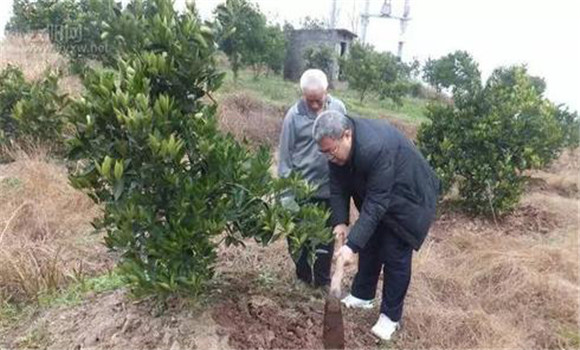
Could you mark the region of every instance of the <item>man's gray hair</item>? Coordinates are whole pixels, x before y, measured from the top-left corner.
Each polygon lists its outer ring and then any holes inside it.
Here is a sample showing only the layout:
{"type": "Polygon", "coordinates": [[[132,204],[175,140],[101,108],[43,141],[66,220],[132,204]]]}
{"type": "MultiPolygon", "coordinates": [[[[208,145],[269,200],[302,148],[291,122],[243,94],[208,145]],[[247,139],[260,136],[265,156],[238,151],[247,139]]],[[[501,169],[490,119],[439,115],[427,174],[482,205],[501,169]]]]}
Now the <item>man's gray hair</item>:
{"type": "Polygon", "coordinates": [[[340,138],[345,130],[352,130],[353,126],[352,121],[346,116],[340,112],[332,110],[328,110],[321,113],[316,119],[314,123],[312,133],[313,133],[313,137],[318,144],[322,138],[327,137],[336,140],[340,138]]]}
{"type": "Polygon", "coordinates": [[[326,91],[328,87],[328,82],[326,74],[322,71],[318,69],[307,69],[302,75],[300,81],[300,87],[303,93],[306,90],[317,90],[321,89],[324,91],[326,91]]]}

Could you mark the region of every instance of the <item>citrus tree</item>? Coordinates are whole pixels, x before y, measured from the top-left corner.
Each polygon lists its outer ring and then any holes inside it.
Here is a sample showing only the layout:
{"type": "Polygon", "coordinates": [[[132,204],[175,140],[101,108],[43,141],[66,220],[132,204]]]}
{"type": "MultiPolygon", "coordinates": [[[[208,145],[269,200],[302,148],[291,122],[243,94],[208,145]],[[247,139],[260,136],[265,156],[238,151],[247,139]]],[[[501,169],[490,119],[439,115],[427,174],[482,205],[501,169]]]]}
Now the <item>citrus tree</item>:
{"type": "Polygon", "coordinates": [[[191,7],[183,14],[176,13],[170,0],[143,1],[143,16],[125,18],[140,23],[126,24],[126,28],[143,28],[140,34],[148,49],[127,51],[118,62],[115,69],[89,71],[85,80],[86,94],[71,105],[71,117],[75,125],[75,137],[70,140],[70,157],[79,160],[80,167],[71,177],[71,183],[88,192],[93,199],[104,206],[104,217],[94,224],[107,231],[106,242],[108,247],[121,253],[120,269],[136,293],[166,294],[176,292],[199,293],[213,276],[218,244],[241,244],[249,237],[265,245],[282,236],[289,236],[293,253],[311,236],[313,245],[331,240],[331,233],[323,227],[329,213],[315,205],[306,203],[313,190],[295,176],[288,179],[274,179],[269,171],[271,160],[266,148],[253,153],[230,136],[219,133],[215,117],[216,107],[210,95],[219,87],[224,75],[215,69],[215,30],[202,24],[191,7]],[[296,195],[299,206],[295,212],[281,205],[279,200],[289,190],[296,195]]]}
{"type": "Polygon", "coordinates": [[[420,147],[442,180],[444,190],[448,190],[454,185],[458,185],[460,202],[467,211],[484,214],[499,215],[515,208],[521,196],[526,178],[524,171],[544,167],[557,157],[564,147],[577,144],[578,134],[566,132],[568,126],[578,125],[577,115],[556,106],[545,98],[536,87],[536,82],[527,72],[525,66],[500,67],[494,71],[484,86],[475,87],[481,77],[475,76],[473,82],[467,84],[480,93],[466,94],[461,91],[461,103],[449,104],[430,104],[427,115],[431,122],[421,125],[418,136],[420,147]]]}

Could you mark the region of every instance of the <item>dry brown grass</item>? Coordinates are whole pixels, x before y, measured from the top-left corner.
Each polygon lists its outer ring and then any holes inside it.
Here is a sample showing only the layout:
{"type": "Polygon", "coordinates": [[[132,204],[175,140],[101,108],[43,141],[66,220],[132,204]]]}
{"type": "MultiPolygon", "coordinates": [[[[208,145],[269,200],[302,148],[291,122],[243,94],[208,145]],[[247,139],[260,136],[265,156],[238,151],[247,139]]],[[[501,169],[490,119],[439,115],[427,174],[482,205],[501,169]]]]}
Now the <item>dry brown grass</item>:
{"type": "Polygon", "coordinates": [[[29,34],[8,35],[2,41],[0,47],[0,70],[9,65],[14,65],[20,67],[24,74],[27,80],[34,80],[39,79],[48,69],[62,71],[64,75],[59,82],[59,86],[63,92],[73,95],[79,94],[82,90],[82,85],[79,76],[67,75],[68,69],[68,60],[56,50],[50,42],[47,34],[41,33],[29,34]]]}
{"type": "MultiPolygon", "coordinates": [[[[408,298],[405,329],[396,343],[403,348],[578,348],[580,339],[578,331],[578,315],[580,290],[578,250],[579,203],[577,198],[563,197],[559,191],[535,191],[525,195],[519,208],[512,214],[502,219],[497,227],[492,220],[473,219],[459,214],[450,213],[439,219],[432,231],[431,236],[414,260],[414,274],[408,298]]],[[[544,178],[561,176],[563,170],[578,174],[578,160],[566,152],[549,170],[535,174],[544,178]]]]}
{"type": "Polygon", "coordinates": [[[422,348],[559,348],[570,346],[574,339],[568,339],[565,334],[576,329],[578,320],[578,245],[569,243],[577,241],[577,229],[571,229],[565,233],[569,236],[560,242],[551,243],[521,236],[509,237],[490,230],[486,233],[474,233],[459,226],[449,228],[445,238],[437,242],[430,240],[415,258],[415,271],[407,305],[406,318],[406,329],[400,341],[403,347],[422,348]]]}
{"type": "Polygon", "coordinates": [[[246,138],[249,143],[254,146],[263,145],[273,148],[277,146],[285,111],[283,108],[278,108],[268,105],[252,95],[246,92],[236,93],[225,95],[220,103],[218,115],[218,119],[221,130],[230,133],[239,140],[246,138]]]}
{"type": "Polygon", "coordinates": [[[531,180],[530,186],[535,190],[539,190],[543,192],[554,192],[566,197],[578,197],[580,186],[580,174],[579,170],[580,154],[580,148],[572,150],[565,150],[563,153],[548,169],[530,172],[531,180]]]}
{"type": "Polygon", "coordinates": [[[69,280],[102,271],[112,266],[111,258],[100,243],[101,235],[88,235],[93,230],[89,223],[99,212],[98,207],[84,194],[74,189],[69,185],[66,170],[63,166],[46,159],[47,151],[38,148],[33,155],[18,150],[12,154],[14,162],[0,166],[0,299],[17,300],[33,299],[41,292],[59,287],[69,280]]]}

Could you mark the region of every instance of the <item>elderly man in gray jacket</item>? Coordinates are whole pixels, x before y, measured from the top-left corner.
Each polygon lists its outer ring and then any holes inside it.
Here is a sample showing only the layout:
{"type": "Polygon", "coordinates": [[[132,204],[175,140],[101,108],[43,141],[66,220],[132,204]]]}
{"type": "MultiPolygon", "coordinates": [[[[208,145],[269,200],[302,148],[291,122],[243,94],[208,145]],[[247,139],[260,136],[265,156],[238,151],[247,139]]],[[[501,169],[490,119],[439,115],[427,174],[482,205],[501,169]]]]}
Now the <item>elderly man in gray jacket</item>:
{"type": "MultiPolygon", "coordinates": [[[[334,110],[345,114],[346,110],[343,102],[327,94],[328,82],[325,73],[317,69],[309,69],[304,72],[300,80],[300,87],[302,91],[302,98],[289,109],[284,120],[280,138],[278,175],[283,178],[289,176],[291,172],[299,172],[307,182],[318,186],[313,202],[319,203],[328,208],[330,193],[329,189],[328,166],[326,157],[318,151],[318,147],[312,136],[312,127],[317,116],[322,112],[328,110],[334,110]]],[[[317,246],[315,262],[313,268],[309,265],[307,258],[309,253],[306,249],[302,248],[298,259],[294,261],[298,279],[308,284],[314,283],[315,287],[325,286],[330,283],[330,269],[333,252],[333,244],[317,246]]],[[[291,197],[287,200],[292,201],[291,197]]]]}

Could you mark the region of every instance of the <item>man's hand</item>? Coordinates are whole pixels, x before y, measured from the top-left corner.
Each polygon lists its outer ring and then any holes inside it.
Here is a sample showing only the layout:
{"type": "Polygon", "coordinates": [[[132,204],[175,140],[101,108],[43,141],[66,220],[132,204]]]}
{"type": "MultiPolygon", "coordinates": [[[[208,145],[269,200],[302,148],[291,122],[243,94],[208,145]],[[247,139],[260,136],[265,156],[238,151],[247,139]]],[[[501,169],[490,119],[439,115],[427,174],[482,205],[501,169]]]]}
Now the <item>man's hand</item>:
{"type": "Polygon", "coordinates": [[[351,248],[346,245],[343,245],[335,254],[335,258],[338,260],[342,259],[344,266],[350,265],[350,264],[355,262],[355,254],[351,248]]]}
{"type": "Polygon", "coordinates": [[[339,240],[339,241],[344,243],[346,241],[346,237],[348,233],[348,229],[347,225],[343,224],[338,224],[340,225],[335,226],[333,230],[333,233],[335,237],[335,239],[339,240]]]}

